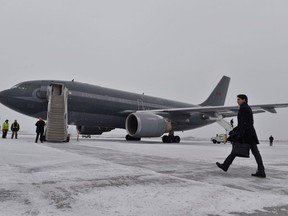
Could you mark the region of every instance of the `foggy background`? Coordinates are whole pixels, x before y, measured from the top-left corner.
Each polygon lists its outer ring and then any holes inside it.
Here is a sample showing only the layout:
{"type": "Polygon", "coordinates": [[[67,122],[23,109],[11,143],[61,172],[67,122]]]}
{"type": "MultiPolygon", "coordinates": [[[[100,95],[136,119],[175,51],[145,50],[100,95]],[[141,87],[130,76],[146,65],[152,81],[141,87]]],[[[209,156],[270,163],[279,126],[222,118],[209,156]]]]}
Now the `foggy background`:
{"type": "MultiPolygon", "coordinates": [[[[225,105],[236,105],[236,95],[240,93],[248,94],[249,104],[288,103],[287,83],[288,73],[288,31],[287,27],[288,15],[288,1],[244,0],[239,1],[191,0],[120,0],[101,1],[91,0],[46,0],[0,0],[0,90],[7,89],[22,81],[43,79],[62,80],[73,80],[128,91],[196,104],[203,102],[224,74],[232,78],[225,105]]],[[[287,128],[288,108],[277,109],[278,114],[265,113],[254,115],[255,125],[260,139],[267,139],[272,134],[276,140],[288,140],[287,128]]],[[[0,124],[7,118],[12,122],[16,118],[20,124],[21,130],[34,132],[36,119],[12,111],[0,104],[0,124]]],[[[177,134],[181,136],[210,137],[225,131],[217,123],[210,126],[177,134]]]]}

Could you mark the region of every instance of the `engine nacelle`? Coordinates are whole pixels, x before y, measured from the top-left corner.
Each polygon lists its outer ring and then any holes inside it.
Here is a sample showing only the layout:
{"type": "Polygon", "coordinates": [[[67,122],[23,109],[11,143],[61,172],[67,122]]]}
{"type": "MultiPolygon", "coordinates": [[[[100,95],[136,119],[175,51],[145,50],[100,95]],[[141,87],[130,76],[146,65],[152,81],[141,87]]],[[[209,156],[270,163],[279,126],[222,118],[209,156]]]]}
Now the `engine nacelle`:
{"type": "Polygon", "coordinates": [[[129,135],[133,137],[159,137],[165,133],[171,131],[172,127],[171,123],[166,120],[161,116],[151,113],[140,112],[138,113],[132,113],[127,117],[126,122],[126,130],[129,135]]]}
{"type": "Polygon", "coordinates": [[[83,126],[76,126],[76,127],[80,134],[89,135],[100,135],[104,132],[108,132],[114,129],[114,128],[99,127],[83,126]]]}

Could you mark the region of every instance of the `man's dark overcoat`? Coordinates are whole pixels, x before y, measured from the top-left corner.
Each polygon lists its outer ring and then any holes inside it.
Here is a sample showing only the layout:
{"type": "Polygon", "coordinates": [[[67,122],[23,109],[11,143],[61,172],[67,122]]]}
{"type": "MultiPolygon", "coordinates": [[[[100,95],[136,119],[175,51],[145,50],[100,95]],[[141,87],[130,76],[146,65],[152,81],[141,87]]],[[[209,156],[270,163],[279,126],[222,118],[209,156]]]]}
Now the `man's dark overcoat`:
{"type": "Polygon", "coordinates": [[[254,126],[254,122],[252,110],[248,104],[244,102],[240,106],[237,118],[238,122],[237,127],[236,126],[233,130],[237,135],[237,141],[245,143],[254,144],[259,144],[259,142],[254,126]]]}

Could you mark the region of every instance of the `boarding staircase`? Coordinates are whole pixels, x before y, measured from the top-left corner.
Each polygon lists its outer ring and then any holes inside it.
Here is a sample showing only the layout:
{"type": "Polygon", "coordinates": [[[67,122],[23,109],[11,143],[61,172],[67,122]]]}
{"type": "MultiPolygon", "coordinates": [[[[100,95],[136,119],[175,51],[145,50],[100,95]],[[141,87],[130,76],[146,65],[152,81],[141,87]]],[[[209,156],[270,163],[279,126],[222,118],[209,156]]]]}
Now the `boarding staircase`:
{"type": "Polygon", "coordinates": [[[67,109],[68,89],[61,83],[56,83],[52,82],[48,88],[47,94],[48,102],[47,122],[46,133],[46,139],[47,141],[56,142],[63,142],[67,140],[67,131],[68,125],[67,118],[67,109]]]}
{"type": "Polygon", "coordinates": [[[220,119],[216,122],[223,127],[226,131],[226,133],[228,133],[233,130],[233,126],[228,122],[224,119],[220,119]]]}

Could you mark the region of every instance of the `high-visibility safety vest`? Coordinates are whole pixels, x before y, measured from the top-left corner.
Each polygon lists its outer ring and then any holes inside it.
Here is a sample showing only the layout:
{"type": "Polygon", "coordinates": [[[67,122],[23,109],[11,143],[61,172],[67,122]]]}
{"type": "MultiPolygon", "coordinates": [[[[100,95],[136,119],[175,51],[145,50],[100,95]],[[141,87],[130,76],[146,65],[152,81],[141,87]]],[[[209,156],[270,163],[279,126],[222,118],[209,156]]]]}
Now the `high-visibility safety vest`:
{"type": "Polygon", "coordinates": [[[5,122],[3,122],[2,126],[2,130],[9,130],[9,122],[8,124],[5,120],[5,122]]]}

